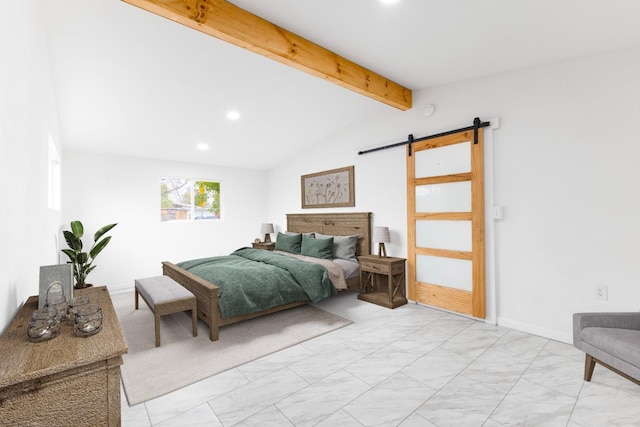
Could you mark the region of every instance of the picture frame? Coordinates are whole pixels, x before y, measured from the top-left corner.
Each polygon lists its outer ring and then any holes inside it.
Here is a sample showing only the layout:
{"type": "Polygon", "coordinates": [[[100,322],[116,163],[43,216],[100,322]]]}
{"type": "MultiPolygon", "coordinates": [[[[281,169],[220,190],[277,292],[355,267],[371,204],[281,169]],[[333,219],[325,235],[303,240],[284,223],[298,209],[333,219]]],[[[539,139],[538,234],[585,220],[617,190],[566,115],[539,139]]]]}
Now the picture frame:
{"type": "Polygon", "coordinates": [[[60,283],[67,301],[70,301],[73,296],[73,286],[74,282],[73,273],[73,265],[69,263],[57,265],[43,266],[40,267],[39,283],[39,289],[38,308],[43,308],[47,300],[47,294],[50,286],[56,282],[60,283]]]}
{"type": "Polygon", "coordinates": [[[351,207],[355,206],[354,173],[354,166],[340,168],[304,175],[301,176],[301,194],[302,208],[351,207]]]}

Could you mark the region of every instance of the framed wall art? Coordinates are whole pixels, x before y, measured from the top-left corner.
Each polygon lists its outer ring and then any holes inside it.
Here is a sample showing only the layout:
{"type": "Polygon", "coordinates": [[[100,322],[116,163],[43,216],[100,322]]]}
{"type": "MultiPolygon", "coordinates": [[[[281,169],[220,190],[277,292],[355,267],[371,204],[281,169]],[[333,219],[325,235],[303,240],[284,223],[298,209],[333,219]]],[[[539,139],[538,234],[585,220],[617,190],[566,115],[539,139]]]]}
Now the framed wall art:
{"type": "Polygon", "coordinates": [[[355,207],[354,178],[354,166],[345,167],[301,176],[301,190],[302,208],[348,207],[355,207]]]}

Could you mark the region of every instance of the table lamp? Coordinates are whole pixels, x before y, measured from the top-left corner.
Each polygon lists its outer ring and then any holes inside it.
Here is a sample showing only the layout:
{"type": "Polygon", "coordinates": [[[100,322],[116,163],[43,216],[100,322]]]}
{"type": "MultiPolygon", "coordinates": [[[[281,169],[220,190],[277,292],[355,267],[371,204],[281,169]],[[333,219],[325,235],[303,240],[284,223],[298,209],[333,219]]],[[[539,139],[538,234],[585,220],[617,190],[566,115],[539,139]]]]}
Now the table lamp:
{"type": "Polygon", "coordinates": [[[387,258],[386,248],[385,247],[385,243],[390,243],[390,238],[389,231],[388,227],[374,227],[373,236],[373,242],[379,242],[378,253],[379,257],[387,258]]]}
{"type": "Polygon", "coordinates": [[[271,242],[270,236],[271,235],[269,234],[274,232],[274,227],[272,223],[263,223],[261,226],[261,233],[265,235],[264,242],[267,243],[271,242]]]}

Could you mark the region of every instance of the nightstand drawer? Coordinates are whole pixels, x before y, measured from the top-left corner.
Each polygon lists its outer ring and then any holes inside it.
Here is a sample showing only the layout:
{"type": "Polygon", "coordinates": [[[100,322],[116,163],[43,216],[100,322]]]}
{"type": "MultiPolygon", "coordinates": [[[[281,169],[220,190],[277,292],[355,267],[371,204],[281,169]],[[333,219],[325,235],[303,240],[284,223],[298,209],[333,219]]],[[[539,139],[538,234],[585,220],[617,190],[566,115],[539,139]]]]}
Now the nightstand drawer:
{"type": "Polygon", "coordinates": [[[254,249],[260,249],[264,250],[273,251],[275,248],[275,243],[273,242],[255,242],[251,244],[254,249]]]}
{"type": "Polygon", "coordinates": [[[377,273],[384,274],[386,275],[391,274],[391,264],[384,264],[378,263],[374,261],[368,261],[364,260],[360,262],[360,268],[364,271],[372,272],[377,273]]]}

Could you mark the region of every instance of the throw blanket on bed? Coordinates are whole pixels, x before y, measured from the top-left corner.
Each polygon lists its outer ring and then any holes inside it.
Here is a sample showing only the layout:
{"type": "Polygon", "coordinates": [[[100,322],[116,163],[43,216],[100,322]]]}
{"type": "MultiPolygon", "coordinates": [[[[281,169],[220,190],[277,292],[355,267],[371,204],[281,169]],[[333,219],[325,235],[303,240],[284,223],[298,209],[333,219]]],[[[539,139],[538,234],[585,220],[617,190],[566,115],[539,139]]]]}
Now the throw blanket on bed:
{"type": "Polygon", "coordinates": [[[345,271],[340,265],[330,260],[295,254],[282,251],[273,251],[276,253],[297,258],[303,261],[312,262],[321,265],[326,268],[331,282],[337,290],[344,290],[348,289],[345,277],[345,271]]]}
{"type": "Polygon", "coordinates": [[[259,249],[242,248],[227,256],[213,257],[187,261],[176,264],[180,267],[220,287],[219,294],[219,307],[221,315],[224,318],[256,312],[292,302],[301,301],[317,302],[337,292],[331,283],[326,268],[317,264],[259,249]]]}

